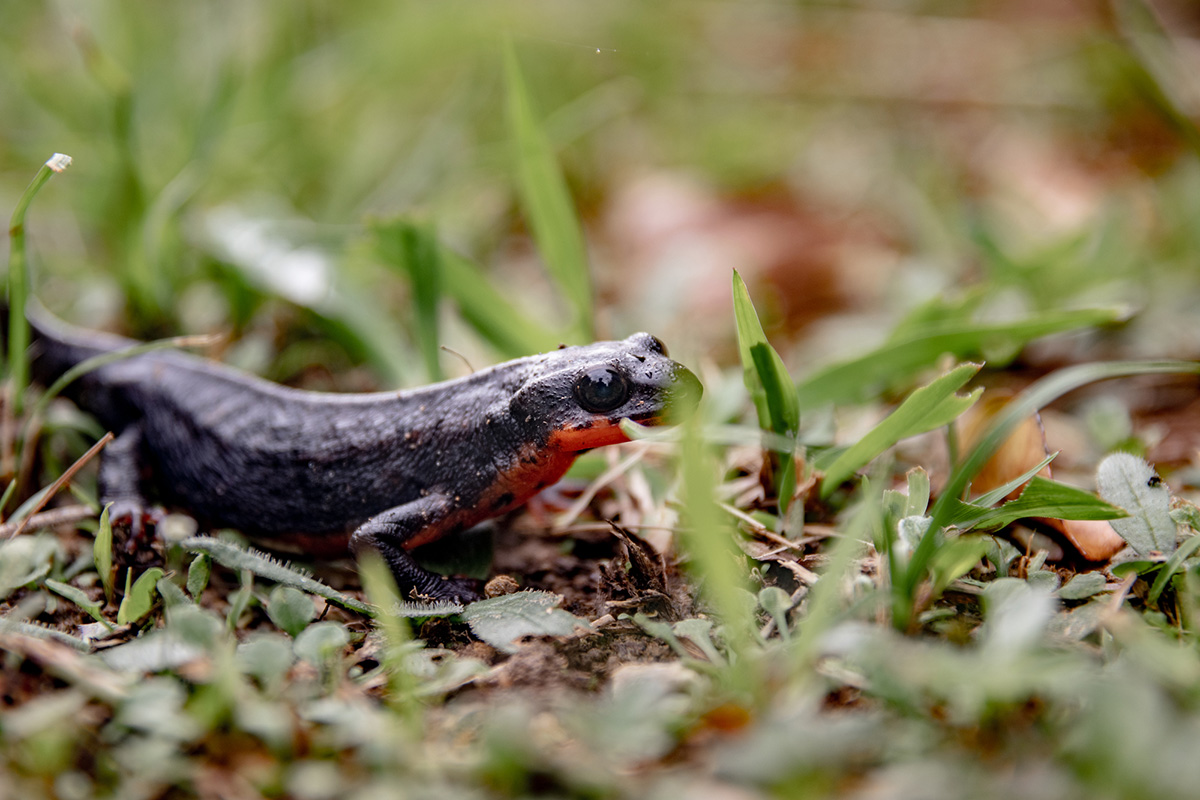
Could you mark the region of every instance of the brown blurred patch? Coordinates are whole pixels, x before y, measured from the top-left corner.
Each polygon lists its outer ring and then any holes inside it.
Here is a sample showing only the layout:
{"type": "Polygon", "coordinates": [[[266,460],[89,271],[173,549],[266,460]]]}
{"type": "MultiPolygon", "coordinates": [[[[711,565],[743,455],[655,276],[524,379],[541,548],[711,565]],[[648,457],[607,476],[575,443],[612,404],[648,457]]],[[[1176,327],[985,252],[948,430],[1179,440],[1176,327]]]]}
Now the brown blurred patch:
{"type": "Polygon", "coordinates": [[[730,276],[736,268],[747,281],[769,334],[793,337],[822,317],[862,305],[879,290],[878,272],[889,267],[898,257],[896,238],[883,221],[860,214],[838,216],[818,209],[793,196],[786,187],[772,186],[733,197],[720,196],[714,188],[683,174],[656,173],[636,179],[614,192],[604,229],[613,254],[612,268],[602,275],[602,291],[616,308],[639,308],[639,317],[681,320],[682,334],[701,347],[730,347],[733,327],[695,323],[731,317],[730,276]]]}

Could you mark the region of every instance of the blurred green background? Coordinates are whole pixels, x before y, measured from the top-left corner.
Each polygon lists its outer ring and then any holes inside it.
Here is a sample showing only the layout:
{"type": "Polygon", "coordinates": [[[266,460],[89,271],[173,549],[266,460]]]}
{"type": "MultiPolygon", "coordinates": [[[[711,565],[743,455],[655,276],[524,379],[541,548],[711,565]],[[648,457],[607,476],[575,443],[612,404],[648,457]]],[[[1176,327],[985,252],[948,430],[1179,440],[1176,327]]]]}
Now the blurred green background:
{"type": "Polygon", "coordinates": [[[729,270],[742,270],[784,358],[804,367],[867,349],[913,308],[947,291],[949,312],[994,319],[1054,308],[1122,302],[1144,312],[1102,351],[1127,356],[1193,356],[1200,351],[1195,260],[1200,246],[1196,66],[1200,13],[1192,3],[976,0],[841,2],[462,2],[258,3],[17,2],[0,5],[0,207],[10,208],[41,162],[58,150],[76,163],[39,195],[29,223],[42,300],[74,321],[144,335],[232,328],[243,340],[226,357],[279,379],[341,386],[414,383],[463,368],[452,356],[421,359],[409,279],[386,254],[378,229],[403,219],[474,263],[536,336],[488,336],[443,302],[439,338],[476,365],[572,336],[570,307],[539,262],[520,202],[505,101],[504,41],[510,41],[587,233],[598,336],[653,330],[686,355],[733,359],[729,270]],[[375,376],[329,377],[365,360],[375,376]]]}

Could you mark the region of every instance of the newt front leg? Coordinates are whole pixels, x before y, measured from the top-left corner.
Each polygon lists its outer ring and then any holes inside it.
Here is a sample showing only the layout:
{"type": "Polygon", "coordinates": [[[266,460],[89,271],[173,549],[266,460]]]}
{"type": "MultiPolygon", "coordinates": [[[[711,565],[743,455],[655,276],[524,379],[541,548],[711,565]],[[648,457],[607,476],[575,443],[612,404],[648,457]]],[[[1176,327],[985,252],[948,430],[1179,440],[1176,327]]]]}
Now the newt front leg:
{"type": "Polygon", "coordinates": [[[406,548],[438,538],[454,526],[457,510],[448,495],[436,493],[385,511],[360,525],[350,537],[350,548],[357,558],[367,551],[374,551],[384,559],[395,577],[403,596],[465,604],[482,598],[482,582],[474,579],[445,577],[422,568],[408,552],[406,548]]]}
{"type": "Polygon", "coordinates": [[[133,552],[140,547],[145,536],[147,523],[152,526],[159,521],[159,516],[153,512],[141,489],[141,475],[144,462],[142,424],[135,423],[125,428],[107,447],[101,454],[98,476],[98,493],[102,505],[110,505],[109,518],[113,524],[129,526],[130,536],[126,544],[126,552],[133,552]]]}

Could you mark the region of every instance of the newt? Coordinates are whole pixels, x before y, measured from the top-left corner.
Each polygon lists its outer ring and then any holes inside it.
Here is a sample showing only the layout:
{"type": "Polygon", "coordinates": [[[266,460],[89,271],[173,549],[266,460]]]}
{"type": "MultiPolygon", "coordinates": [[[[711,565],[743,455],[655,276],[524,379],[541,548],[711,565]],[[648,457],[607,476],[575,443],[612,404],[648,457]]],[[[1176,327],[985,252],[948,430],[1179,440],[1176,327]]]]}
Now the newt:
{"type": "MultiPolygon", "coordinates": [[[[670,359],[661,340],[641,332],[622,340],[568,347],[499,364],[460,378],[410,390],[347,394],[307,391],[283,386],[203,357],[172,350],[146,352],[104,364],[76,380],[64,393],[116,435],[100,456],[98,494],[114,521],[128,526],[138,535],[155,514],[148,496],[189,513],[204,525],[237,529],[248,536],[326,555],[375,551],[386,561],[405,597],[464,602],[479,598],[479,581],[438,575],[419,566],[409,550],[515,508],[560,479],[581,452],[628,440],[618,424],[625,419],[652,426],[695,406],[702,388],[690,370],[670,359]]],[[[31,373],[44,386],[84,359],[139,344],[133,339],[76,328],[32,306],[27,313],[33,330],[31,373]]]]}

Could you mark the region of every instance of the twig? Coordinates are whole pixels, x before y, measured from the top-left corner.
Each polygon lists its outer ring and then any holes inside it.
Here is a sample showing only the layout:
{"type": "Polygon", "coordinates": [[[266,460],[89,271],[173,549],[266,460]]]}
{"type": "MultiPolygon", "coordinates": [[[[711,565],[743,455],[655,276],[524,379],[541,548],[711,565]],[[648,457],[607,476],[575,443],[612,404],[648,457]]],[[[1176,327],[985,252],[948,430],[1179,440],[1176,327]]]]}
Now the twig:
{"type": "Polygon", "coordinates": [[[49,674],[59,678],[81,689],[91,696],[109,703],[118,703],[128,695],[136,681],[126,676],[98,668],[95,661],[65,645],[0,629],[0,650],[8,651],[39,666],[49,674]]]}
{"type": "Polygon", "coordinates": [[[16,531],[23,526],[31,530],[51,528],[66,524],[79,522],[96,516],[96,511],[91,507],[84,505],[74,505],[55,509],[37,514],[30,515],[20,522],[11,522],[0,524],[0,537],[15,535],[16,531]]]}
{"type": "Polygon", "coordinates": [[[12,384],[6,381],[0,393],[0,475],[6,478],[15,477],[16,464],[15,451],[16,423],[12,400],[12,384]]]}
{"type": "Polygon", "coordinates": [[[627,471],[645,456],[649,449],[649,445],[641,445],[635,452],[625,459],[607,470],[592,482],[588,486],[578,499],[559,517],[554,526],[556,530],[563,530],[573,522],[587,507],[599,491],[627,471]]]}
{"type": "Polygon", "coordinates": [[[57,479],[44,494],[39,502],[8,537],[13,538],[21,533],[30,522],[33,516],[43,508],[55,494],[65,486],[83,466],[98,454],[114,437],[112,433],[108,432],[57,479]]]}

